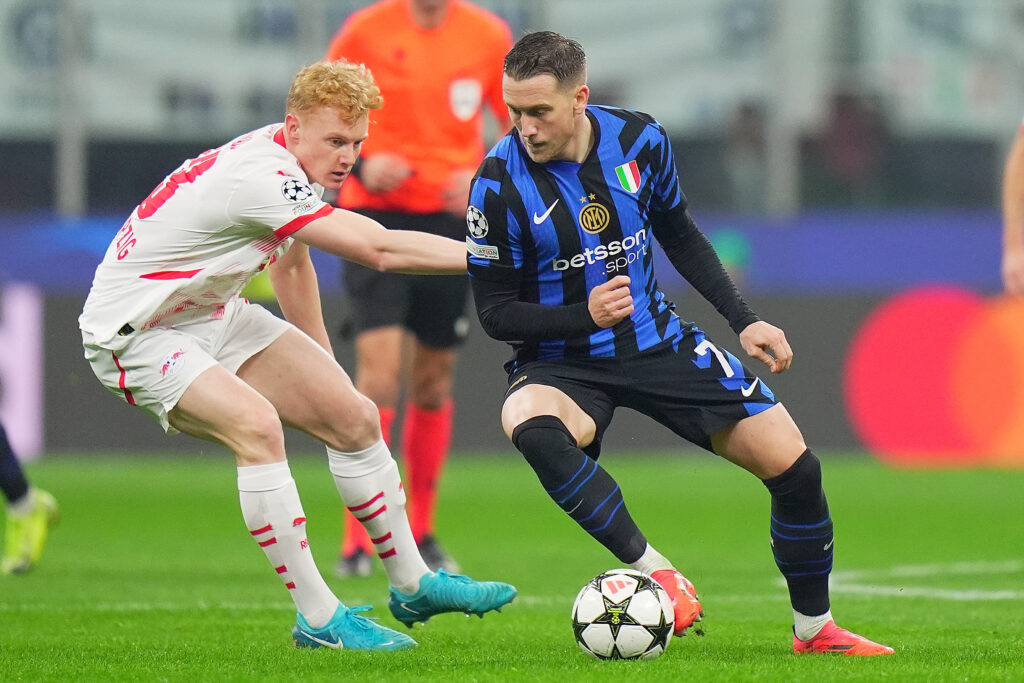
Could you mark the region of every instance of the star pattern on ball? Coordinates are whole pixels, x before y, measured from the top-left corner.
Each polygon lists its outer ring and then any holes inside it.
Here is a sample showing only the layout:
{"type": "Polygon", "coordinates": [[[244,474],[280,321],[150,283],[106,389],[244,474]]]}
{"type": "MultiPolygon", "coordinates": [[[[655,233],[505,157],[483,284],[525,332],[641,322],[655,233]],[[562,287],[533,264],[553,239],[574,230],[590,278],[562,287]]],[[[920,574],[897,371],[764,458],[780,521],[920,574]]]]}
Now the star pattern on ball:
{"type": "Polygon", "coordinates": [[[625,604],[618,605],[605,598],[605,611],[592,623],[605,623],[610,627],[613,637],[618,637],[619,630],[625,625],[633,625],[644,626],[627,613],[625,604]]]}

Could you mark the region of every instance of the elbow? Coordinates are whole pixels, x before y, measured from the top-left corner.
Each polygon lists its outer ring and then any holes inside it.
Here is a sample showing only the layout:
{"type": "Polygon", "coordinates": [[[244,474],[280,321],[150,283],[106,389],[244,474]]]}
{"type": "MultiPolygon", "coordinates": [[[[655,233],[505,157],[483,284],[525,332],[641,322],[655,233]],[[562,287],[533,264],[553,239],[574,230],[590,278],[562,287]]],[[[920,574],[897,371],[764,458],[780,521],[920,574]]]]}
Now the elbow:
{"type": "Polygon", "coordinates": [[[364,255],[358,262],[362,265],[378,272],[394,272],[399,269],[400,265],[389,253],[383,250],[373,250],[364,255]]]}
{"type": "Polygon", "coordinates": [[[511,330],[503,322],[501,316],[497,315],[493,308],[488,310],[480,311],[479,318],[482,328],[489,337],[498,341],[509,342],[516,341],[515,335],[513,335],[511,330]]]}

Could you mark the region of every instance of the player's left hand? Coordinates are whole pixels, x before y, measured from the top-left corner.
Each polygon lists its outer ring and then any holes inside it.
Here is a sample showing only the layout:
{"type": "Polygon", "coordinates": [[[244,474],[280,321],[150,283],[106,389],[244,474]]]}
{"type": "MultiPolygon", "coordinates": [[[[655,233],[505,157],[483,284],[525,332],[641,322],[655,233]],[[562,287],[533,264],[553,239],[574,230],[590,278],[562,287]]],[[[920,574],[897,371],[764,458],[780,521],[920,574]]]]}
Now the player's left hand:
{"type": "Polygon", "coordinates": [[[442,192],[442,200],[445,206],[445,210],[458,218],[464,218],[466,214],[472,181],[476,171],[469,169],[464,169],[454,172],[451,176],[448,184],[442,192]]]}
{"type": "Polygon", "coordinates": [[[792,363],[793,357],[793,352],[782,330],[764,321],[758,321],[749,325],[740,333],[739,338],[741,345],[748,355],[764,363],[774,375],[788,370],[792,363]]]}

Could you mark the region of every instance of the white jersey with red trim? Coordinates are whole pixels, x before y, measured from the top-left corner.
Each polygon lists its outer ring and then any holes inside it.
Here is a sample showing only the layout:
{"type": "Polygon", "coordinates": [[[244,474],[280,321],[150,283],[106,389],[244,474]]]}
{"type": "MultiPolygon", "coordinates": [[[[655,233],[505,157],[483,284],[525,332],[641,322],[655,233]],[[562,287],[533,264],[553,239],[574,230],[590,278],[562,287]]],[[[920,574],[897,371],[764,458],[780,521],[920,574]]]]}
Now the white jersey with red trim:
{"type": "Polygon", "coordinates": [[[183,163],[137,207],[114,238],[98,268],[79,323],[99,343],[119,334],[222,316],[225,304],[239,293],[251,278],[291,246],[291,235],[306,224],[331,212],[334,208],[322,201],[323,187],[310,183],[295,156],[285,148],[281,123],[255,130],[183,163]]]}

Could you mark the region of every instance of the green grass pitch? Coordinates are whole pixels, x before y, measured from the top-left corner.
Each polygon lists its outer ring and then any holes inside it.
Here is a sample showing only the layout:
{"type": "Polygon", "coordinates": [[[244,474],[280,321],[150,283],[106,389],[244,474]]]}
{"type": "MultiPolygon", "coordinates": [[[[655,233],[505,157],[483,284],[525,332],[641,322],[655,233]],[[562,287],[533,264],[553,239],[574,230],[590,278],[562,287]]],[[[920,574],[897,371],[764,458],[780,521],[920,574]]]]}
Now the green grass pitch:
{"type": "MultiPolygon", "coordinates": [[[[586,657],[573,643],[568,614],[577,589],[591,576],[620,564],[551,504],[524,463],[512,453],[454,456],[446,473],[438,522],[444,544],[474,578],[510,580],[520,594],[503,612],[480,619],[446,614],[412,630],[421,647],[398,654],[297,650],[290,646],[294,613],[288,595],[241,521],[231,457],[220,451],[196,457],[53,456],[29,466],[30,478],[57,496],[64,514],[36,571],[21,577],[0,577],[0,681],[329,681],[534,681],[835,681],[1024,681],[1024,471],[897,471],[860,456],[823,454],[825,480],[837,533],[832,611],[842,625],[897,648],[897,655],[883,658],[797,657],[790,652],[790,609],[768,547],[767,491],[749,475],[708,455],[689,451],[679,456],[609,453],[601,461],[620,480],[631,511],[651,540],[698,586],[706,612],[707,636],[674,639],[665,656],[649,662],[599,662],[586,657]]],[[[386,583],[380,568],[372,578],[338,580],[331,574],[340,526],[340,504],[322,456],[294,455],[291,464],[303,500],[315,556],[333,588],[349,605],[372,604],[383,623],[401,629],[386,610],[386,583]]]]}

